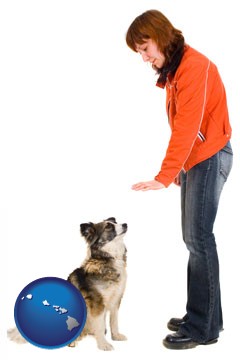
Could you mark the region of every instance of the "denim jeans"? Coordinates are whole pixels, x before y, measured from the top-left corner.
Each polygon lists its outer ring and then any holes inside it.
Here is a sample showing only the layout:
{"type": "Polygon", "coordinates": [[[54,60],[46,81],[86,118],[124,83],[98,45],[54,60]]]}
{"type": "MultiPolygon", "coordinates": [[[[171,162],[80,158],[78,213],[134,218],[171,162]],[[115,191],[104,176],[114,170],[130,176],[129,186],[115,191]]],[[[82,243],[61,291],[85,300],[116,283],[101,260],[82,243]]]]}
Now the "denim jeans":
{"type": "Polygon", "coordinates": [[[219,336],[219,331],[223,325],[220,290],[219,273],[219,265],[218,256],[213,228],[218,208],[221,192],[229,174],[231,169],[233,156],[230,141],[226,146],[216,154],[208,159],[196,165],[186,173],[181,172],[181,196],[182,226],[183,238],[189,253],[187,277],[187,302],[185,319],[186,321],[180,328],[180,332],[185,335],[200,343],[204,343],[219,336]]]}

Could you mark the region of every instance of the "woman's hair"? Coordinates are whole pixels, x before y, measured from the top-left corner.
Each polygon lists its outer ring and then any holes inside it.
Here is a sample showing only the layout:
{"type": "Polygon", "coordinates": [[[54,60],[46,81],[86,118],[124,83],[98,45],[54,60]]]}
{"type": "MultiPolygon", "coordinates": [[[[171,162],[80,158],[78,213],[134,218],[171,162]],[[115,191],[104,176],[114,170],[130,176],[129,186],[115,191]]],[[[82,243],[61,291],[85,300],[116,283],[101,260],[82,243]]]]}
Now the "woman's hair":
{"type": "Polygon", "coordinates": [[[159,50],[165,57],[165,62],[162,68],[160,69],[154,66],[153,67],[160,75],[158,81],[161,84],[165,83],[168,73],[174,75],[183,55],[185,43],[185,41],[181,31],[175,28],[167,18],[158,10],[149,10],[140,15],[133,21],[128,30],[126,36],[126,40],[127,44],[133,51],[137,52],[137,45],[141,45],[149,39],[153,40],[157,45],[159,50]]]}

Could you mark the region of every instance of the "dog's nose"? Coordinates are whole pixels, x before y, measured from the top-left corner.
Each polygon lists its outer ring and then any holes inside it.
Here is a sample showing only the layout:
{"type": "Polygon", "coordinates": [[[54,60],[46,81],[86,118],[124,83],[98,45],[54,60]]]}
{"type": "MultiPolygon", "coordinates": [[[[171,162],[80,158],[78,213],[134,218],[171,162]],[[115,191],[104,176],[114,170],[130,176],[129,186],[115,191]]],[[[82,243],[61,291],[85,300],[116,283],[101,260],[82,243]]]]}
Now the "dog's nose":
{"type": "Polygon", "coordinates": [[[127,229],[128,226],[127,223],[123,223],[125,224],[122,224],[123,229],[127,229]]]}

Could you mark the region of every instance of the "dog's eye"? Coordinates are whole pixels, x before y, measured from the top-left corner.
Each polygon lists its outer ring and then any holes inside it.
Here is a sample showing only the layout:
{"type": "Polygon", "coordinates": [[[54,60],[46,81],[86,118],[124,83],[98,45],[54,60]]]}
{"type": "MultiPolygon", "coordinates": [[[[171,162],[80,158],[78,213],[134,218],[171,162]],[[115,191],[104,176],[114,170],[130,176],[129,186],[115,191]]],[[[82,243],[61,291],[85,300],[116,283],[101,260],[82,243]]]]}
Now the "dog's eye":
{"type": "Polygon", "coordinates": [[[113,228],[113,224],[109,223],[107,223],[105,229],[109,230],[113,228]]]}

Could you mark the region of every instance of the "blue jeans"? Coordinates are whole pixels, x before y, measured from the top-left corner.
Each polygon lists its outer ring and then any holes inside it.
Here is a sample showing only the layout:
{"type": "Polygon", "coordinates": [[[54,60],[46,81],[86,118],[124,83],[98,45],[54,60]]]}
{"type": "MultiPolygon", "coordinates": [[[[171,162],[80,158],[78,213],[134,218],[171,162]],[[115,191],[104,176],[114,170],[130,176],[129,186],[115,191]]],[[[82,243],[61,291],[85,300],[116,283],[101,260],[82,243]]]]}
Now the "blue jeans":
{"type": "Polygon", "coordinates": [[[180,328],[180,332],[185,335],[200,343],[204,343],[219,336],[219,331],[223,325],[220,290],[219,273],[219,264],[215,238],[213,231],[214,222],[216,217],[221,192],[231,170],[233,156],[230,141],[225,147],[216,154],[208,159],[196,165],[186,173],[181,172],[181,190],[182,224],[183,239],[189,252],[187,287],[187,302],[185,319],[186,321],[180,328]]]}

